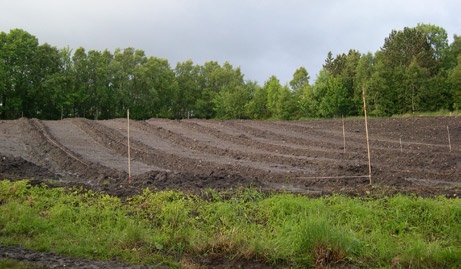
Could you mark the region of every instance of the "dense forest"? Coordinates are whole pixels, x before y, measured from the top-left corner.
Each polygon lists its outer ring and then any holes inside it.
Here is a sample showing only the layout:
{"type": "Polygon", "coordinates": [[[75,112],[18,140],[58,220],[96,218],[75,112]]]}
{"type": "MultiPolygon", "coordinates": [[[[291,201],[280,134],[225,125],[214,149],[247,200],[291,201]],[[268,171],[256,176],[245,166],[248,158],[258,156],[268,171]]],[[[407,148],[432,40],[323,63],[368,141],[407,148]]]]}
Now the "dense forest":
{"type": "Polygon", "coordinates": [[[446,111],[461,110],[461,36],[454,35],[453,42],[449,43],[447,33],[442,27],[419,23],[416,27],[392,30],[381,48],[374,53],[361,53],[353,49],[346,53],[333,56],[331,52],[327,55],[322,69],[314,82],[310,84],[310,76],[306,68],[301,67],[294,71],[292,80],[283,86],[276,76],[271,76],[262,86],[253,81],[245,81],[241,70],[226,62],[221,64],[213,60],[199,65],[190,60],[178,63],[173,68],[166,59],[146,56],[143,50],[128,48],[111,51],[87,50],[81,47],[74,50],[68,47],[59,49],[46,43],[40,44],[35,36],[21,29],[15,29],[0,33],[0,114],[2,119],[12,119],[23,117],[46,119],[59,119],[69,117],[84,117],[94,119],[125,117],[127,108],[134,119],[145,119],[153,117],[177,118],[262,119],[294,119],[361,115],[363,111],[362,88],[366,90],[368,114],[376,116],[388,116],[415,112],[446,111]]]}

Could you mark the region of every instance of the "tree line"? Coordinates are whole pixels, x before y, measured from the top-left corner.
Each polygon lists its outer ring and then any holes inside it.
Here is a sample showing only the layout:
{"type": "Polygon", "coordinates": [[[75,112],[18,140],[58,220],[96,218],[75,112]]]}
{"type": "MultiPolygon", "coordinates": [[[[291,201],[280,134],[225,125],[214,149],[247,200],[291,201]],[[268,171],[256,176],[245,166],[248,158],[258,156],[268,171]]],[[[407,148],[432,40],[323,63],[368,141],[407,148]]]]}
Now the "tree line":
{"type": "Polygon", "coordinates": [[[406,27],[402,30],[394,30],[385,38],[383,46],[374,53],[361,53],[353,48],[349,52],[333,56],[329,51],[322,68],[313,84],[305,67],[298,68],[288,84],[282,85],[276,76],[272,76],[261,85],[254,81],[245,80],[239,67],[234,67],[228,62],[221,64],[215,61],[206,62],[202,65],[196,64],[191,60],[177,63],[175,67],[171,67],[168,60],[151,56],[147,57],[143,50],[128,48],[109,51],[86,50],[81,47],[74,51],[68,47],[59,49],[46,43],[40,45],[37,38],[24,30],[16,29],[0,33],[0,114],[2,119],[15,119],[21,117],[48,119],[59,119],[67,117],[82,117],[94,119],[106,119],[124,117],[129,108],[134,119],[145,119],[153,117],[171,118],[268,119],[291,119],[346,116],[354,116],[363,114],[362,89],[366,90],[369,115],[379,116],[443,110],[452,111],[461,109],[461,36],[454,35],[453,42],[449,43],[447,33],[442,27],[426,24],[419,24],[415,27],[406,27]]]}

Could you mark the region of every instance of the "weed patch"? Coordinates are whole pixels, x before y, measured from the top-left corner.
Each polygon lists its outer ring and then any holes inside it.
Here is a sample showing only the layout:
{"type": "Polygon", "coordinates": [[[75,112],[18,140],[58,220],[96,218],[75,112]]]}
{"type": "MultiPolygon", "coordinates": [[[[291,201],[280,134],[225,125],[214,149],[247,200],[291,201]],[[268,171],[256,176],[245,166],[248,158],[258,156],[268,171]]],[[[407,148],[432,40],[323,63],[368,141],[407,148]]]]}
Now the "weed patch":
{"type": "Polygon", "coordinates": [[[455,267],[461,263],[461,203],[460,199],[432,198],[400,195],[378,198],[353,198],[337,195],[315,199],[293,194],[263,194],[253,189],[243,189],[224,194],[209,191],[209,198],[173,191],[153,192],[147,189],[141,194],[122,201],[118,198],[81,189],[48,188],[44,186],[32,186],[26,181],[11,182],[3,179],[0,183],[0,244],[7,245],[17,244],[34,250],[49,251],[73,257],[83,257],[102,260],[118,260],[123,262],[195,267],[221,261],[242,265],[241,261],[256,261],[269,267],[330,267],[351,265],[361,267],[416,267],[420,268],[455,267]]]}

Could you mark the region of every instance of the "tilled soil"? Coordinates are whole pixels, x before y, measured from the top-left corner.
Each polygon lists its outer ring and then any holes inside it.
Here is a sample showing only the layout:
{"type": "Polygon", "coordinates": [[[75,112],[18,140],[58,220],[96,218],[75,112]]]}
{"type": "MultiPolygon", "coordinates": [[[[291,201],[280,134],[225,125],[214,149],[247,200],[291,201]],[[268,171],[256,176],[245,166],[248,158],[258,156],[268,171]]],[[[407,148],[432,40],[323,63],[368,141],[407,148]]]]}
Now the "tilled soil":
{"type": "Polygon", "coordinates": [[[95,121],[78,118],[55,121],[43,121],[23,118],[18,120],[0,122],[0,178],[16,179],[33,178],[35,182],[51,182],[57,186],[68,186],[81,185],[91,189],[122,197],[134,195],[147,187],[154,190],[175,189],[198,194],[207,189],[226,190],[240,186],[251,186],[266,191],[290,191],[315,196],[339,193],[350,195],[372,195],[378,190],[380,194],[409,193],[424,196],[444,195],[450,197],[461,196],[461,119],[457,117],[410,117],[406,118],[371,119],[368,123],[371,164],[371,186],[370,181],[364,119],[352,119],[344,121],[344,128],[341,120],[308,121],[195,120],[176,120],[152,119],[145,121],[130,121],[130,148],[131,182],[128,181],[128,128],[126,119],[95,121]]]}

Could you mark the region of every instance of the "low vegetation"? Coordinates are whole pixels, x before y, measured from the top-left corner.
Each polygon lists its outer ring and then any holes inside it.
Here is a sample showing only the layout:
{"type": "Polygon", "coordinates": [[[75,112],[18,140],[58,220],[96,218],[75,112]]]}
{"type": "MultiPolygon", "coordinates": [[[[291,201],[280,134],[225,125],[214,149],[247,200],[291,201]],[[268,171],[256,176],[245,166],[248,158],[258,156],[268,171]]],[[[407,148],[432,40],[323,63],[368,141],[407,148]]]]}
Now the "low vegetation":
{"type": "Polygon", "coordinates": [[[346,265],[354,265],[358,267],[453,268],[461,264],[461,200],[443,197],[427,198],[400,195],[377,197],[347,197],[340,195],[316,198],[292,194],[267,194],[251,188],[233,190],[232,193],[220,193],[209,190],[198,196],[175,191],[152,191],[146,188],[143,193],[125,200],[79,188],[67,189],[42,186],[31,186],[28,180],[14,182],[3,180],[0,184],[0,244],[7,245],[19,244],[24,247],[40,251],[51,251],[68,256],[120,261],[148,265],[162,264],[174,267],[194,267],[205,257],[225,262],[238,260],[252,262],[256,261],[277,267],[315,267],[346,265]]]}

